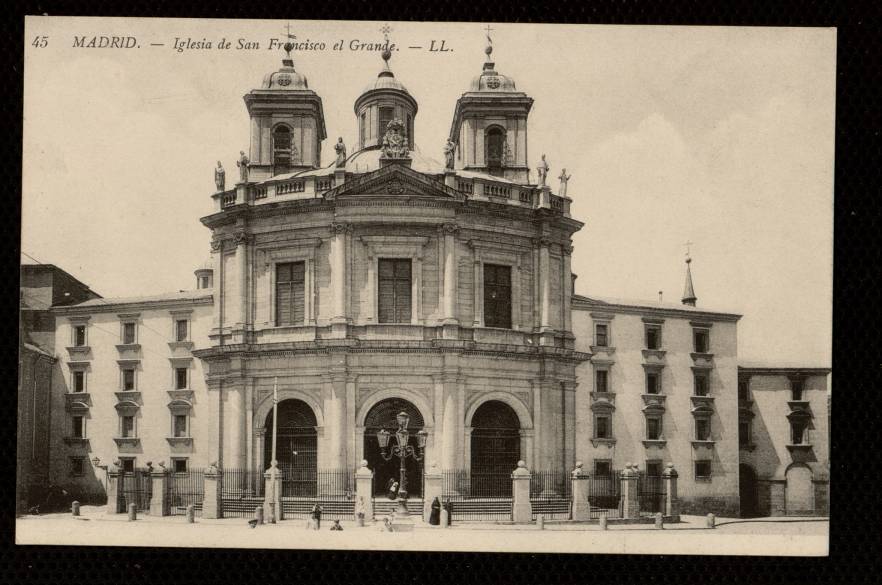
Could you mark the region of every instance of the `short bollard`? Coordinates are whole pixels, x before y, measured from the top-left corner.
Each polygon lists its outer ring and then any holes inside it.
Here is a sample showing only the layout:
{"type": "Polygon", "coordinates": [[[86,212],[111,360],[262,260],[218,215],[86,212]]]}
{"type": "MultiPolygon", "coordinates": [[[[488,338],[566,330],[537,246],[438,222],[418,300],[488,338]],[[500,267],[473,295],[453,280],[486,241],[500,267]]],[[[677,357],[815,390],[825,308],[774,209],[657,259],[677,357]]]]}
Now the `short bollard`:
{"type": "Polygon", "coordinates": [[[449,527],[450,524],[449,519],[449,513],[446,509],[442,509],[440,518],[440,522],[441,526],[445,528],[449,527]]]}
{"type": "Polygon", "coordinates": [[[128,521],[135,521],[137,518],[137,511],[136,504],[132,503],[128,505],[128,521]]]}
{"type": "Polygon", "coordinates": [[[256,520],[258,525],[263,525],[264,523],[264,511],[262,506],[258,506],[255,510],[255,518],[256,520]]]}
{"type": "Polygon", "coordinates": [[[536,519],[537,527],[540,530],[544,530],[544,515],[542,514],[538,514],[536,519]]]}
{"type": "Polygon", "coordinates": [[[661,512],[659,512],[655,514],[655,528],[658,529],[663,529],[663,516],[661,512]]]}
{"type": "Polygon", "coordinates": [[[75,516],[80,516],[80,503],[77,501],[73,501],[71,507],[72,515],[75,516]]]}
{"type": "Polygon", "coordinates": [[[712,513],[708,513],[706,519],[706,527],[709,528],[715,528],[715,515],[712,513]]]}
{"type": "Polygon", "coordinates": [[[607,518],[605,515],[601,515],[599,519],[599,526],[600,530],[604,530],[604,531],[608,529],[608,523],[607,518]]]}
{"type": "Polygon", "coordinates": [[[191,504],[186,507],[186,513],[187,523],[195,523],[195,506],[191,504]]]}

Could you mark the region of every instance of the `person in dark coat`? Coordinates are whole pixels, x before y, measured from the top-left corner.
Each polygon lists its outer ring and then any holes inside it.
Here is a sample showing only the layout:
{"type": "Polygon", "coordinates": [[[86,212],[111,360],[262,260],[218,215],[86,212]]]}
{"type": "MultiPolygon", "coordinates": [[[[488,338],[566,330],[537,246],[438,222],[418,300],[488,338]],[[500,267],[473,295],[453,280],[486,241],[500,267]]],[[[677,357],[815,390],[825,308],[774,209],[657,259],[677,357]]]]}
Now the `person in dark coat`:
{"type": "Polygon", "coordinates": [[[321,505],[317,503],[313,506],[311,514],[311,518],[313,522],[313,526],[315,530],[320,530],[321,516],[323,510],[321,505]]]}
{"type": "Polygon", "coordinates": [[[395,500],[398,496],[399,483],[394,478],[390,478],[387,484],[387,492],[388,492],[387,496],[389,500],[395,500]]]}
{"type": "Polygon", "coordinates": [[[447,512],[447,524],[449,527],[452,523],[452,505],[449,498],[444,502],[443,507],[447,512]]]}
{"type": "Polygon", "coordinates": [[[438,497],[435,497],[431,505],[431,509],[429,521],[430,525],[436,526],[440,525],[440,519],[441,505],[438,497]]]}

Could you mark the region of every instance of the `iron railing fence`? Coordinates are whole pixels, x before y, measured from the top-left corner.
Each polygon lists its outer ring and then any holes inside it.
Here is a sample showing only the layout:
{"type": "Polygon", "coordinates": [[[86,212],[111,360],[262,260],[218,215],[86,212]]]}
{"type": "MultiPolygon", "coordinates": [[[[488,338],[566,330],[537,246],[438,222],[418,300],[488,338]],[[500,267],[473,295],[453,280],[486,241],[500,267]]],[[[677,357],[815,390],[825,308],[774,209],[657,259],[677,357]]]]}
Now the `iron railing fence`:
{"type": "Polygon", "coordinates": [[[533,471],[530,483],[530,498],[533,520],[541,513],[545,519],[556,519],[567,520],[571,518],[572,502],[572,487],[570,473],[566,471],[552,470],[533,471]]]}
{"type": "Polygon", "coordinates": [[[133,503],[136,505],[136,510],[140,512],[147,512],[150,508],[150,503],[152,496],[152,488],[151,469],[147,468],[136,468],[132,471],[120,471],[119,479],[121,487],[122,498],[121,499],[124,503],[124,511],[128,510],[129,505],[133,503]]]}
{"type": "Polygon", "coordinates": [[[201,510],[204,493],[204,472],[200,470],[189,470],[191,471],[170,473],[166,481],[166,490],[169,515],[185,515],[187,506],[192,505],[201,510]]]}
{"type": "Polygon", "coordinates": [[[589,494],[590,518],[597,519],[603,516],[610,518],[621,518],[621,473],[617,469],[606,475],[597,475],[591,474],[589,480],[589,494]]]}
{"type": "Polygon", "coordinates": [[[647,475],[641,472],[638,476],[637,482],[639,513],[642,516],[650,516],[660,512],[664,513],[665,507],[666,492],[664,478],[658,475],[647,475]]]}
{"type": "Polygon", "coordinates": [[[299,470],[287,475],[283,469],[282,490],[282,503],[283,513],[286,518],[309,518],[315,505],[321,506],[322,518],[353,520],[355,515],[355,476],[353,470],[343,469],[315,470],[310,478],[305,479],[299,470]]]}
{"type": "Polygon", "coordinates": [[[264,472],[260,469],[226,468],[221,471],[221,505],[223,517],[253,517],[257,508],[263,505],[264,499],[264,472]]]}
{"type": "Polygon", "coordinates": [[[447,507],[450,513],[451,523],[458,521],[510,521],[512,517],[511,474],[506,474],[505,483],[502,482],[502,473],[473,473],[468,470],[461,469],[457,470],[442,470],[442,506],[447,507]]]}

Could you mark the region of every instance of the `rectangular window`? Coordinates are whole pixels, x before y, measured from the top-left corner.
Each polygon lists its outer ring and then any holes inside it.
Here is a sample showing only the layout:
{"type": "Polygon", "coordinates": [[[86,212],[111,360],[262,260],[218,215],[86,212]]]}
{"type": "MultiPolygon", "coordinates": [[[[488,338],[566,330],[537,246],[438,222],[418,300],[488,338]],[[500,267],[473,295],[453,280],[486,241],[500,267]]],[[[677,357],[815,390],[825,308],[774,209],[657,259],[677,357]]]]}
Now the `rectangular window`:
{"type": "Polygon", "coordinates": [[[136,330],[135,323],[131,322],[123,323],[123,344],[136,344],[136,330]]]}
{"type": "Polygon", "coordinates": [[[663,464],[661,460],[646,460],[645,464],[646,474],[647,477],[661,477],[663,470],[663,464]]]}
{"type": "Polygon", "coordinates": [[[378,323],[410,323],[412,318],[411,307],[411,259],[379,259],[378,264],[378,323]]]}
{"type": "Polygon", "coordinates": [[[695,460],[694,465],[695,479],[710,479],[712,472],[712,465],[710,460],[695,460]]]}
{"type": "Polygon", "coordinates": [[[751,425],[749,420],[741,420],[738,425],[739,437],[739,446],[745,446],[751,444],[751,425]]]}
{"type": "Polygon", "coordinates": [[[741,379],[738,383],[738,400],[745,401],[749,400],[749,379],[741,379]]]}
{"type": "Polygon", "coordinates": [[[394,107],[379,107],[379,122],[378,137],[382,137],[385,133],[388,125],[394,118],[394,107]]]}
{"type": "Polygon", "coordinates": [[[707,353],[709,350],[709,331],[704,329],[697,329],[693,331],[694,343],[694,351],[697,353],[707,353]]]}
{"type": "Polygon", "coordinates": [[[173,464],[173,473],[186,473],[188,469],[188,460],[185,458],[176,458],[172,460],[173,464]]]}
{"type": "Polygon", "coordinates": [[[803,399],[804,385],[802,380],[798,379],[791,380],[792,401],[802,401],[803,399]]]}
{"type": "Polygon", "coordinates": [[[305,262],[280,263],[276,265],[276,326],[283,326],[300,325],[304,324],[305,304],[305,262]]]}
{"type": "Polygon", "coordinates": [[[175,321],[175,338],[177,342],[184,342],[188,340],[188,328],[189,322],[185,319],[180,319],[175,321]]]}
{"type": "Polygon", "coordinates": [[[595,415],[595,438],[604,439],[608,439],[612,438],[611,427],[611,417],[607,415],[595,415]]]}
{"type": "Polygon", "coordinates": [[[659,350],[661,346],[661,326],[657,325],[646,325],[645,334],[646,348],[652,350],[659,350]]]}
{"type": "Polygon", "coordinates": [[[86,345],[86,325],[79,325],[74,327],[74,346],[78,347],[82,347],[86,345]]]}
{"type": "Polygon", "coordinates": [[[807,423],[803,420],[793,420],[791,423],[791,445],[798,445],[807,444],[806,437],[806,431],[807,423]]]}
{"type": "Polygon", "coordinates": [[[612,475],[612,462],[609,460],[603,460],[596,459],[594,462],[594,475],[597,476],[608,477],[612,475]]]}
{"type": "Polygon", "coordinates": [[[83,476],[85,473],[85,457],[70,457],[70,476],[83,476]]]}
{"type": "Polygon", "coordinates": [[[78,415],[72,417],[71,422],[72,420],[71,436],[74,438],[85,438],[85,420],[84,416],[78,415]]]}
{"type": "Polygon", "coordinates": [[[703,441],[707,441],[711,440],[711,435],[710,420],[705,418],[697,418],[695,421],[695,436],[696,440],[703,441]]]}
{"type": "Polygon", "coordinates": [[[646,394],[660,394],[660,374],[657,372],[646,372],[646,394]]]}
{"type": "Polygon", "coordinates": [[[511,314],[512,310],[511,303],[511,266],[484,264],[484,318],[486,327],[511,328],[512,321],[511,314]]]}
{"type": "Polygon", "coordinates": [[[179,414],[173,416],[173,436],[179,438],[184,437],[188,437],[187,420],[188,416],[184,414],[179,414]]]}
{"type": "Polygon", "coordinates": [[[660,440],[661,438],[662,420],[658,417],[648,417],[646,420],[646,435],[648,440],[660,440]]]}
{"type": "Polygon", "coordinates": [[[122,469],[124,473],[133,473],[135,469],[135,458],[131,457],[124,457],[126,458],[121,457],[120,461],[122,465],[122,469]]]}
{"type": "Polygon", "coordinates": [[[122,370],[122,387],[123,391],[133,391],[135,388],[135,370],[132,368],[127,368],[122,370]]]}
{"type": "Polygon", "coordinates": [[[595,391],[598,392],[605,393],[609,391],[608,380],[608,370],[597,370],[595,374],[596,382],[595,387],[595,391]]]}
{"type": "Polygon", "coordinates": [[[175,368],[175,389],[181,390],[188,388],[188,368],[182,367],[184,368],[175,368]]]}
{"type": "Polygon", "coordinates": [[[597,323],[595,326],[595,345],[601,347],[608,347],[608,325],[604,323],[597,323]]]}
{"type": "Polygon", "coordinates": [[[703,397],[708,395],[709,389],[708,377],[707,373],[703,372],[695,372],[694,375],[694,395],[703,397]]]}
{"type": "Polygon", "coordinates": [[[124,438],[131,438],[135,437],[135,421],[134,416],[130,415],[125,415],[120,417],[120,436],[124,438]]]}
{"type": "Polygon", "coordinates": [[[73,372],[73,392],[85,392],[85,371],[79,370],[73,372]]]}

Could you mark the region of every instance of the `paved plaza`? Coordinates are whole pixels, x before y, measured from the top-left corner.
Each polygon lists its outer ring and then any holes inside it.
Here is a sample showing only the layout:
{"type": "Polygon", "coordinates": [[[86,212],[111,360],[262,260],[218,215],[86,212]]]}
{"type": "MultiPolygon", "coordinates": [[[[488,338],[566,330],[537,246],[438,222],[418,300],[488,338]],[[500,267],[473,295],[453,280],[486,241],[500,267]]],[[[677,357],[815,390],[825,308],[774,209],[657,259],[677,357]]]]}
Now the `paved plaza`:
{"type": "Polygon", "coordinates": [[[829,521],[823,518],[717,519],[716,528],[708,530],[705,517],[684,516],[681,523],[665,525],[662,531],[651,525],[611,525],[603,532],[597,524],[549,523],[541,531],[535,524],[525,525],[481,523],[463,523],[447,528],[428,526],[417,521],[413,533],[382,533],[377,523],[358,528],[353,521],[342,521],[343,532],[329,531],[331,522],[323,522],[321,531],[306,530],[306,520],[293,519],[251,528],[244,517],[213,520],[197,518],[195,524],[188,524],[185,517],[153,517],[141,514],[135,522],[128,522],[126,514],[106,515],[103,507],[83,507],[78,519],[68,513],[20,517],[16,523],[16,544],[219,547],[241,548],[406,550],[598,553],[697,554],[732,554],[818,556],[827,554],[829,521]]]}

